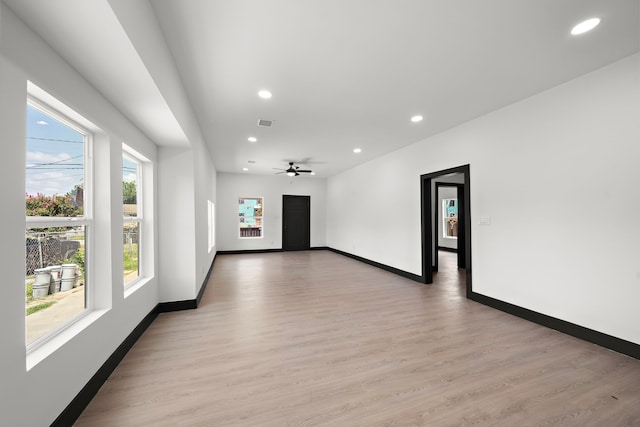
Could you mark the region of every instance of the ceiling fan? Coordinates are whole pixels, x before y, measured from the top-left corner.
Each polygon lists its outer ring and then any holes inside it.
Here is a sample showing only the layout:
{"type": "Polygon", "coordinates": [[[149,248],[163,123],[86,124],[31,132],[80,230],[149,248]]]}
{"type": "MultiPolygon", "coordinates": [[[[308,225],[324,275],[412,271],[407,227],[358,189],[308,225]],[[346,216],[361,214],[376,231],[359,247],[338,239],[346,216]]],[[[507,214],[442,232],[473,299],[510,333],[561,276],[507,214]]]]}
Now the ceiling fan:
{"type": "Polygon", "coordinates": [[[294,176],[299,176],[301,172],[302,173],[312,173],[312,170],[307,170],[299,169],[300,167],[294,165],[294,162],[289,162],[289,168],[287,169],[273,168],[274,169],[282,171],[280,172],[276,172],[276,174],[280,174],[285,173],[289,176],[293,177],[294,176]]]}

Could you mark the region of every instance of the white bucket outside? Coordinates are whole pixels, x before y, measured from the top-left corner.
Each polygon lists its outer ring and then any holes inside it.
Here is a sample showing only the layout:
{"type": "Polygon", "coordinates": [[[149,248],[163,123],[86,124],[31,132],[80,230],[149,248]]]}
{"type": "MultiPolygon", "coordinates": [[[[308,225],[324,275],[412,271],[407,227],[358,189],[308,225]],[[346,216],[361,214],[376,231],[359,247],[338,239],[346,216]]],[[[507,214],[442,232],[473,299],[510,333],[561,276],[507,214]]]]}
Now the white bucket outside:
{"type": "Polygon", "coordinates": [[[48,267],[46,268],[42,268],[36,269],[34,270],[35,276],[35,280],[34,285],[40,285],[49,284],[50,282],[50,271],[48,267]]]}
{"type": "Polygon", "coordinates": [[[50,293],[52,294],[60,291],[61,285],[61,266],[59,265],[49,266],[50,276],[50,293]]]}
{"type": "Polygon", "coordinates": [[[75,277],[67,278],[63,277],[61,280],[61,286],[60,290],[62,291],[66,291],[70,290],[74,287],[75,277]]]}
{"type": "Polygon", "coordinates": [[[32,287],[32,294],[33,298],[43,298],[47,296],[49,292],[50,282],[50,273],[49,268],[34,269],[35,277],[35,281],[32,287]]]}
{"type": "Polygon", "coordinates": [[[64,279],[65,278],[75,278],[76,274],[77,265],[75,264],[62,264],[61,269],[62,267],[62,273],[61,277],[64,279]]]}

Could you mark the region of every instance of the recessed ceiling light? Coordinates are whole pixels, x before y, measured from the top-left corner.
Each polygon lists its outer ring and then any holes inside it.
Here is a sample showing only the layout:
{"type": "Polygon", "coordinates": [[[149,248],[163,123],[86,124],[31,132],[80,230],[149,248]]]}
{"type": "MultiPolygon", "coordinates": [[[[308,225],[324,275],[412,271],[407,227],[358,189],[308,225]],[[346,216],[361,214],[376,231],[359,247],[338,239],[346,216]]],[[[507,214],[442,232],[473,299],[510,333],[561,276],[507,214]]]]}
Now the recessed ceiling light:
{"type": "Polygon", "coordinates": [[[248,141],[254,143],[252,142],[257,142],[257,138],[255,137],[248,137],[248,141]]]}
{"type": "Polygon", "coordinates": [[[571,33],[573,35],[579,35],[587,32],[595,28],[601,22],[600,18],[592,18],[584,21],[578,24],[572,28],[571,33]]]}
{"type": "Polygon", "coordinates": [[[411,119],[410,118],[411,122],[415,123],[419,122],[423,120],[423,116],[421,115],[414,115],[411,119]]]}
{"type": "Polygon", "coordinates": [[[249,169],[245,167],[241,170],[246,171],[250,170],[249,169]]]}
{"type": "Polygon", "coordinates": [[[272,93],[270,91],[266,90],[261,90],[258,92],[258,96],[264,99],[269,99],[272,97],[272,93]]]}
{"type": "Polygon", "coordinates": [[[361,153],[362,151],[362,149],[358,148],[353,149],[353,152],[356,153],[361,153]]]}

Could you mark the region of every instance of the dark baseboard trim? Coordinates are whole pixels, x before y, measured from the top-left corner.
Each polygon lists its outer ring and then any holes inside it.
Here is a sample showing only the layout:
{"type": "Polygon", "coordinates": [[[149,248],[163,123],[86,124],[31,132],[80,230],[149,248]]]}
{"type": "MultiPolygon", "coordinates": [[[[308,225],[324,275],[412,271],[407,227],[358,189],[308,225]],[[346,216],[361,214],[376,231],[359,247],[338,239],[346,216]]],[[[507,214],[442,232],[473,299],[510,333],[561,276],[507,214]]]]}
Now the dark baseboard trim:
{"type": "Polygon", "coordinates": [[[357,260],[376,267],[380,268],[384,270],[401,276],[424,284],[424,279],[422,276],[411,273],[383,264],[352,254],[336,249],[329,247],[328,246],[328,250],[350,258],[357,260]]]}
{"type": "MultiPolygon", "coordinates": [[[[246,254],[265,253],[280,252],[284,252],[286,251],[280,248],[278,249],[264,249],[242,250],[234,250],[218,251],[216,255],[225,255],[246,254]]],[[[329,248],[325,246],[320,246],[316,247],[311,247],[308,249],[302,249],[305,250],[328,250],[329,248]]]]}
{"type": "Polygon", "coordinates": [[[457,253],[458,252],[457,249],[451,248],[440,246],[438,246],[438,250],[449,252],[457,253]]]}
{"type": "Polygon", "coordinates": [[[628,341],[600,332],[540,313],[518,306],[473,292],[467,294],[467,298],[477,302],[524,319],[586,341],[615,351],[632,357],[636,359],[640,359],[640,345],[632,342],[628,341]]]}
{"type": "Polygon", "coordinates": [[[163,302],[158,304],[158,312],[161,313],[178,311],[196,309],[198,303],[196,299],[192,299],[190,300],[173,301],[167,302],[163,302]]]}
{"type": "Polygon", "coordinates": [[[110,375],[144,332],[160,313],[157,305],[134,329],[103,364],[82,389],[50,426],[54,427],[64,427],[73,425],[110,375]]]}
{"type": "Polygon", "coordinates": [[[198,294],[196,298],[196,309],[200,303],[203,296],[209,280],[214,266],[215,260],[217,256],[217,251],[212,261],[209,269],[205,278],[198,294]]]}
{"type": "Polygon", "coordinates": [[[242,250],[235,250],[219,251],[218,250],[217,255],[225,255],[242,254],[261,253],[282,252],[285,250],[281,249],[264,249],[242,250]]]}

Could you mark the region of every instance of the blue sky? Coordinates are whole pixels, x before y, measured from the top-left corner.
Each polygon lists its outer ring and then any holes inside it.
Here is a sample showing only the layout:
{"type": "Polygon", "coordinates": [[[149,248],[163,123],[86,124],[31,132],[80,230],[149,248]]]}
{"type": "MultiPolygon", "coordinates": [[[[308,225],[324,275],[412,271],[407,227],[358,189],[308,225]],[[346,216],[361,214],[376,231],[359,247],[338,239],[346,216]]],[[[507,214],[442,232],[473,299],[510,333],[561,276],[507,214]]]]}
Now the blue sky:
{"type": "Polygon", "coordinates": [[[137,166],[134,162],[123,156],[123,182],[137,182],[137,166]]]}
{"type": "Polygon", "coordinates": [[[72,190],[76,184],[82,184],[84,180],[84,135],[50,116],[45,114],[32,106],[27,104],[27,142],[26,165],[26,193],[33,195],[40,193],[47,195],[63,195],[72,190]]]}
{"type": "MultiPolygon", "coordinates": [[[[82,184],[84,180],[84,168],[85,158],[84,135],[76,130],[35,108],[27,104],[26,116],[27,121],[26,184],[25,193],[32,195],[40,193],[50,196],[55,194],[64,195],[71,191],[78,184],[82,184]]],[[[132,182],[137,181],[136,164],[123,156],[123,181],[132,182]]]]}

